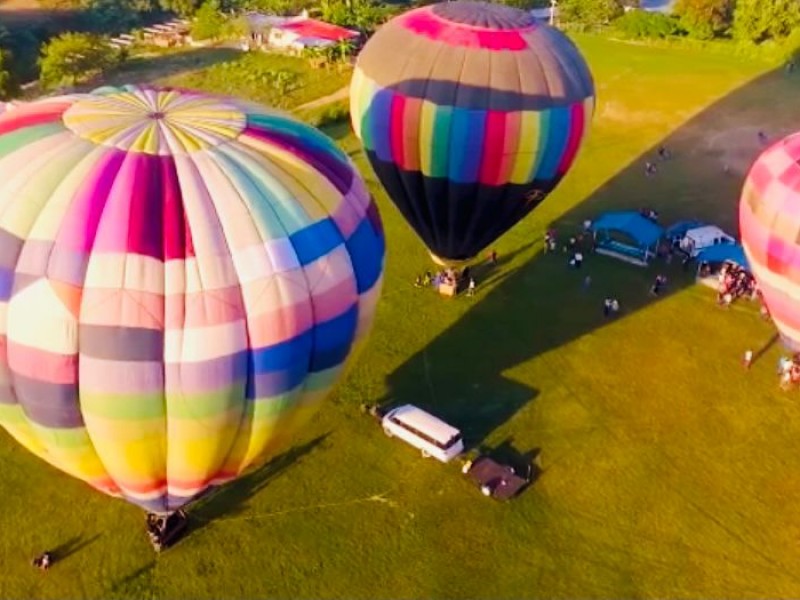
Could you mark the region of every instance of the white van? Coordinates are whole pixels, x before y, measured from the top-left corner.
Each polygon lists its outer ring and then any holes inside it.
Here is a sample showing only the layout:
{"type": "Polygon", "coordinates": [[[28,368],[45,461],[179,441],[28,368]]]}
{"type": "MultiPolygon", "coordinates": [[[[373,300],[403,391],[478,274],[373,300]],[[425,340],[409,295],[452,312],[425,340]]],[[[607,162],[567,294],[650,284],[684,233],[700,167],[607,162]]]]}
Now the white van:
{"type": "Polygon", "coordinates": [[[400,438],[416,448],[420,449],[424,457],[433,457],[445,463],[464,452],[463,438],[460,431],[421,409],[412,405],[403,405],[388,412],[382,419],[382,426],[387,436],[400,438]]]}
{"type": "Polygon", "coordinates": [[[736,244],[736,239],[723,231],[718,227],[710,225],[700,227],[688,230],[684,236],[680,243],[680,249],[693,258],[697,256],[702,251],[710,247],[722,244],[736,244]]]}

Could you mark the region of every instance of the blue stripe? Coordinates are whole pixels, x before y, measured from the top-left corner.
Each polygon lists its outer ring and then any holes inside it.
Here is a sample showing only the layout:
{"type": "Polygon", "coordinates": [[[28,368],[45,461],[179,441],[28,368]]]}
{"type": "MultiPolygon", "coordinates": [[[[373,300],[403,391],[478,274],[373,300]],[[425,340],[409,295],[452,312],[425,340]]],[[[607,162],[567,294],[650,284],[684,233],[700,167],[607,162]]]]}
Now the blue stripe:
{"type": "Polygon", "coordinates": [[[294,249],[301,265],[305,266],[330,253],[344,242],[341,233],[334,222],[329,217],[296,232],[288,238],[294,249]]]}
{"type": "Polygon", "coordinates": [[[0,268],[0,301],[8,301],[11,295],[14,281],[14,272],[7,268],[0,268]]]}
{"type": "Polygon", "coordinates": [[[346,241],[346,247],[349,253],[355,274],[358,293],[361,294],[371,289],[379,278],[383,269],[385,246],[383,237],[376,233],[369,219],[364,218],[350,238],[346,241]]]}
{"type": "Polygon", "coordinates": [[[343,314],[323,323],[319,323],[314,330],[314,346],[310,370],[312,372],[319,372],[341,364],[345,361],[350,351],[355,335],[358,314],[357,305],[354,305],[343,314]]]}
{"type": "Polygon", "coordinates": [[[555,179],[558,166],[567,146],[570,128],[570,107],[561,107],[548,110],[543,116],[542,122],[543,128],[540,141],[544,143],[544,152],[537,162],[539,163],[535,172],[533,180],[546,181],[555,179]]]}
{"type": "Polygon", "coordinates": [[[302,383],[307,375],[313,350],[314,336],[311,329],[294,338],[265,348],[247,350],[248,369],[249,373],[245,390],[246,399],[251,400],[261,397],[273,396],[295,388],[302,383]]]}
{"type": "Polygon", "coordinates": [[[376,153],[379,159],[386,162],[393,162],[390,137],[391,133],[391,115],[392,91],[384,89],[377,92],[374,96],[368,110],[367,126],[369,127],[369,134],[367,138],[372,140],[373,146],[372,150],[376,153]]]}
{"type": "Polygon", "coordinates": [[[484,132],[486,121],[486,115],[485,111],[456,108],[453,112],[452,124],[450,131],[450,156],[448,176],[452,181],[460,183],[472,183],[478,181],[483,149],[484,132]]]}

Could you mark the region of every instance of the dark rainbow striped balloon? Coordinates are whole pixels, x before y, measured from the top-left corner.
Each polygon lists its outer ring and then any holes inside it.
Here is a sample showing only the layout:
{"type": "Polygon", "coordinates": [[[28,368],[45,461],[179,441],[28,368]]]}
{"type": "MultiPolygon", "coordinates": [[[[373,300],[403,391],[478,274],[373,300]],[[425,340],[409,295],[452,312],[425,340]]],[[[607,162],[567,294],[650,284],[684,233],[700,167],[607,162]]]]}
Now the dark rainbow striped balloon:
{"type": "Polygon", "coordinates": [[[557,30],[537,22],[526,12],[500,5],[459,1],[423,7],[398,16],[380,29],[361,52],[351,86],[351,112],[354,128],[376,173],[395,204],[435,256],[450,262],[473,258],[539,204],[569,170],[586,135],[594,107],[594,86],[588,66],[572,42],[557,30]]]}

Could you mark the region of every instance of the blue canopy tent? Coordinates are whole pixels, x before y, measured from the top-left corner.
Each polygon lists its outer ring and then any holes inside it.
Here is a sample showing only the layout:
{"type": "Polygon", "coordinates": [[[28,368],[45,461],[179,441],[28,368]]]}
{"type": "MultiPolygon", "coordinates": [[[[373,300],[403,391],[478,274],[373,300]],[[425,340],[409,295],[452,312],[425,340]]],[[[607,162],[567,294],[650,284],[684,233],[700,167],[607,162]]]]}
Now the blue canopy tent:
{"type": "Polygon", "coordinates": [[[709,247],[700,252],[697,256],[696,259],[700,264],[704,262],[711,264],[729,262],[733,263],[743,268],[749,272],[750,268],[742,246],[738,244],[723,244],[709,247]]]}
{"type": "Polygon", "coordinates": [[[664,229],[656,223],[648,219],[635,211],[606,212],[592,223],[591,228],[594,236],[596,252],[610,256],[637,265],[646,266],[651,258],[655,257],[659,242],[664,235],[664,229]]]}
{"type": "Polygon", "coordinates": [[[698,264],[696,277],[698,282],[714,288],[718,288],[718,282],[716,274],[724,263],[732,263],[742,268],[746,271],[750,272],[750,268],[742,246],[738,244],[723,244],[709,247],[700,252],[696,258],[698,264]]]}

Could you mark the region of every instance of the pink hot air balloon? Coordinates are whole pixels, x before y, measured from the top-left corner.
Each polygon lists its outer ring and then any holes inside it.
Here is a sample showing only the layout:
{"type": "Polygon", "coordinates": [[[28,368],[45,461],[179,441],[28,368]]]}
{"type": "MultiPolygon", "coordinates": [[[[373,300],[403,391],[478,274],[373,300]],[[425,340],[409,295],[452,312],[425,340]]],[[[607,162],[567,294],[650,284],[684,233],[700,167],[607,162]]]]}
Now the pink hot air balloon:
{"type": "Polygon", "coordinates": [[[764,300],[786,346],[794,351],[800,351],[800,163],[800,133],[795,133],[773,145],[761,154],[751,168],[744,185],[740,202],[740,224],[742,243],[753,274],[762,292],[764,300]]]}

